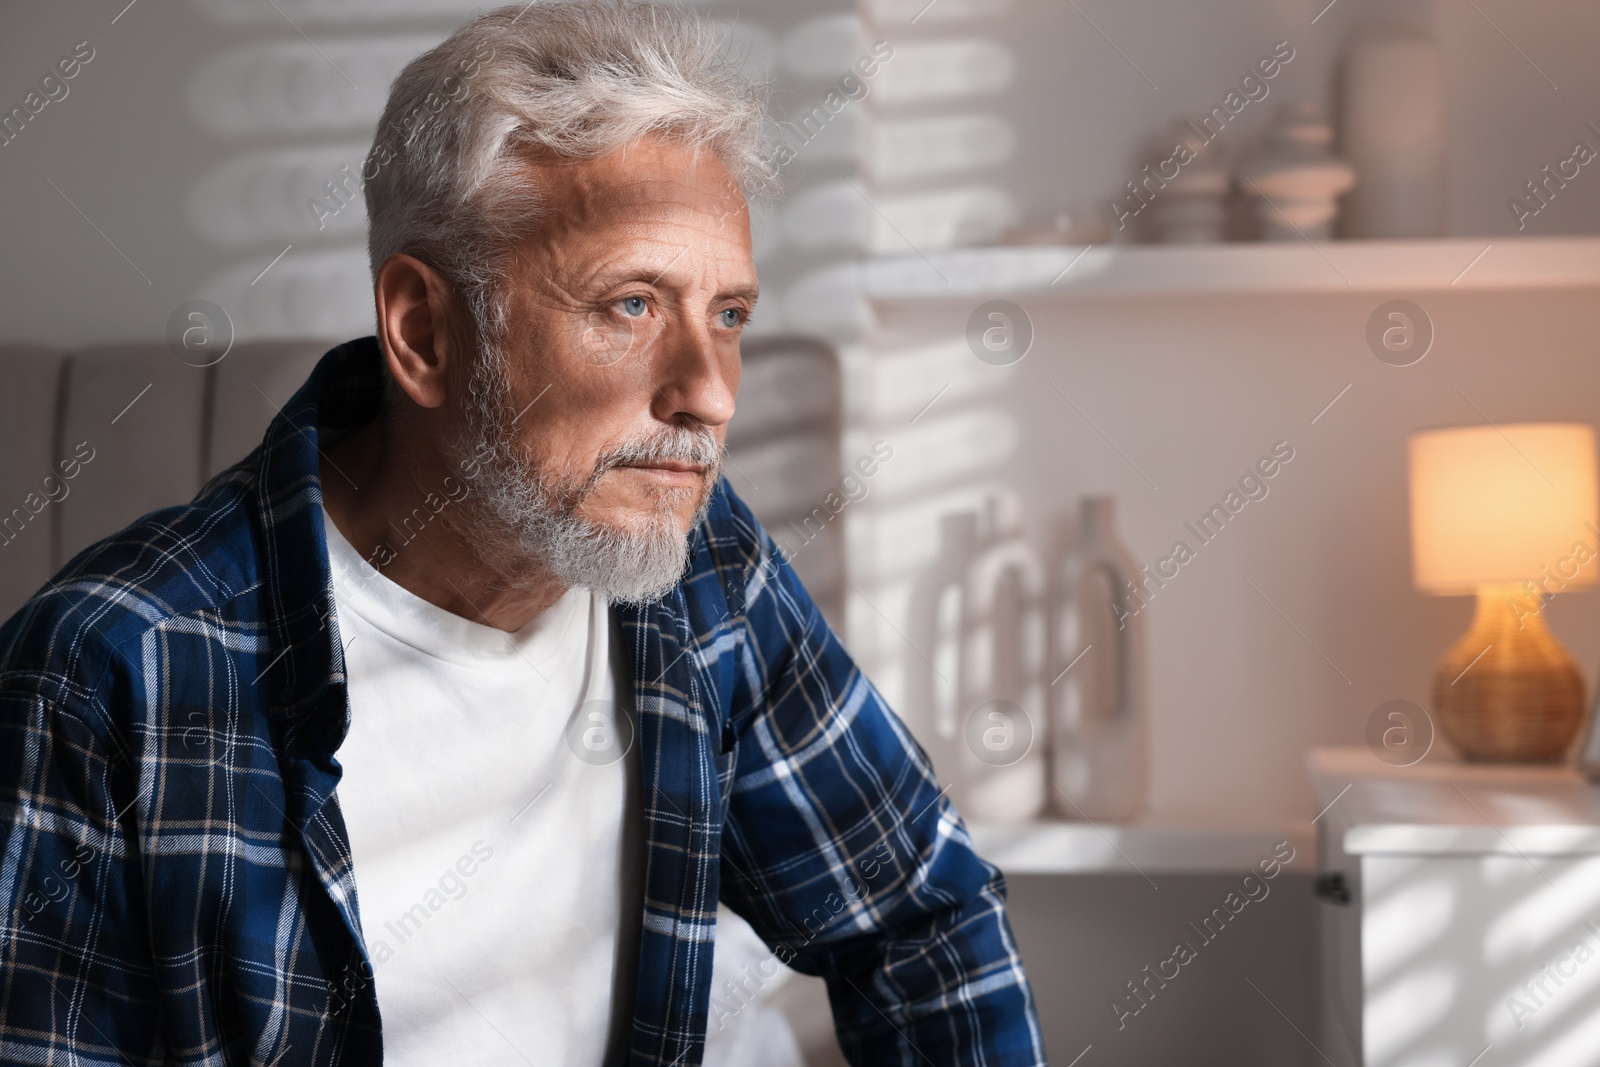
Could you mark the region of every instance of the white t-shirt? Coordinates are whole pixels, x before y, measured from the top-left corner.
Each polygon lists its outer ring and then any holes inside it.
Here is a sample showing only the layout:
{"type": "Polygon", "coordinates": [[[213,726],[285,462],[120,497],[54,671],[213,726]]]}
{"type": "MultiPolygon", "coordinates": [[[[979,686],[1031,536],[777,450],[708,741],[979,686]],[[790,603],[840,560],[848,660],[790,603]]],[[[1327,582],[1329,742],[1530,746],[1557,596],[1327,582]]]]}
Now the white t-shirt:
{"type": "Polygon", "coordinates": [[[632,743],[631,690],[620,668],[620,636],[606,602],[577,587],[516,633],[509,633],[438,608],[390,580],[361,558],[324,511],[339,635],[345,646],[352,725],[336,756],[344,771],[336,791],[351,843],[360,915],[383,1027],[386,1065],[557,1063],[601,1067],[626,1059],[642,913],[637,746],[632,743]]]}

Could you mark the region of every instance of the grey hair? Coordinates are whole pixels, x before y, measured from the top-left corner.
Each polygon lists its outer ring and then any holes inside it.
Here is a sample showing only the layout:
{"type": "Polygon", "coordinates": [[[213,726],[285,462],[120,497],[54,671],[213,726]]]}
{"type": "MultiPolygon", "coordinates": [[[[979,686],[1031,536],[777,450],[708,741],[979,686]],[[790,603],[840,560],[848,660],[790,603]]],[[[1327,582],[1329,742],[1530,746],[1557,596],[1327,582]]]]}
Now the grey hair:
{"type": "MultiPolygon", "coordinates": [[[[506,327],[501,289],[511,244],[535,230],[543,217],[543,200],[519,166],[518,153],[543,149],[574,160],[596,158],[650,133],[668,134],[694,149],[709,148],[728,169],[746,197],[776,195],[779,183],[766,155],[765,86],[751,81],[725,50],[726,34],[712,22],[677,6],[634,0],[549,0],[493,10],[468,22],[436,47],[412,60],[394,81],[363,171],[370,265],[374,278],[391,254],[411,254],[442,274],[465,303],[481,342],[503,337],[506,327]]],[[[386,404],[394,399],[393,381],[387,381],[386,404]]]]}

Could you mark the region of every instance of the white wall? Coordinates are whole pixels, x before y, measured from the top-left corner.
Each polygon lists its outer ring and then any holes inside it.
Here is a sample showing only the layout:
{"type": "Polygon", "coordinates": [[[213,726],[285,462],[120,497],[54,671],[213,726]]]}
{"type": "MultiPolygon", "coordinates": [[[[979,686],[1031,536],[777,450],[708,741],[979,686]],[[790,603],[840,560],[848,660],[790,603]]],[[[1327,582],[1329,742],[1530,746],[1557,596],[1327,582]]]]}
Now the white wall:
{"type": "MultiPolygon", "coordinates": [[[[861,332],[852,352],[850,456],[882,437],[898,448],[870,498],[852,514],[853,635],[879,684],[899,699],[922,654],[906,645],[908,596],[935,553],[938,516],[1002,484],[1023,492],[1037,545],[1052,546],[1053,522],[1087,492],[1117,496],[1125,542],[1147,563],[1165,554],[1183,527],[1280,438],[1296,446],[1297,460],[1151,607],[1156,812],[1279,819],[1312,813],[1299,755],[1307,745],[1358,740],[1367,713],[1392,696],[1424,703],[1436,658],[1466,627],[1468,602],[1421,597],[1409,588],[1403,443],[1406,431],[1429,424],[1516,419],[1591,419],[1600,384],[1590,369],[1596,310],[1593,294],[1338,294],[1324,296],[1019,300],[1037,331],[1032,351],[1018,367],[989,368],[967,351],[962,332],[977,299],[857,307],[861,332]],[[1419,299],[1438,328],[1433,352],[1417,366],[1397,370],[1374,359],[1362,336],[1371,309],[1395,296],[1419,299]],[[1353,388],[1315,427],[1309,421],[1348,382],[1353,388]],[[947,382],[952,387],[915,426],[910,422],[947,382]],[[1311,638],[1297,636],[1263,593],[1311,638]],[[1098,431],[1054,391],[1070,394],[1098,431]]],[[[1054,5],[940,0],[912,25],[918,5],[868,5],[913,89],[873,99],[856,235],[877,253],[908,254],[964,243],[1003,218],[1042,219],[1076,202],[1102,205],[1142,161],[1143,144],[1171,117],[1203,114],[1278,39],[1297,49],[1272,90],[1217,141],[1235,159],[1248,153],[1270,106],[1300,96],[1328,103],[1344,35],[1382,9],[1358,0],[1324,3],[1054,5]],[[954,114],[987,122],[947,167],[907,162],[886,176],[871,168],[875,145],[912,123],[954,114]],[[967,232],[916,207],[931,197],[965,193],[967,232]],[[957,58],[942,81],[911,78],[929,48],[957,58]]],[[[1600,72],[1584,57],[1600,40],[1600,12],[1591,5],[1553,2],[1520,6],[1411,4],[1439,38],[1449,87],[1451,234],[1505,239],[1516,227],[1504,201],[1580,135],[1599,94],[1600,72]]],[[[1600,174],[1583,171],[1528,228],[1542,236],[1600,231],[1600,174]]],[[[1591,670],[1596,623],[1588,594],[1572,594],[1550,609],[1557,632],[1591,670]]]]}
{"type": "MultiPolygon", "coordinates": [[[[1437,658],[1467,629],[1471,598],[1424,596],[1410,585],[1405,438],[1409,430],[1430,425],[1538,420],[1594,421],[1600,366],[1593,356],[1600,306],[1590,291],[1561,294],[1446,293],[1416,296],[1437,327],[1433,350],[1417,365],[1396,369],[1377,360],[1363,339],[1367,317],[1389,294],[1249,298],[1019,300],[1037,329],[1033,349],[1015,368],[979,364],[958,337],[970,309],[944,302],[884,311],[870,360],[922,385],[886,395],[865,429],[899,446],[860,513],[852,559],[869,574],[857,583],[888,620],[859,602],[850,618],[876,679],[896,695],[918,657],[888,625],[910,629],[903,607],[936,548],[929,515],[977,498],[993,484],[1011,484],[1022,493],[1037,545],[1051,544],[1049,524],[1089,492],[1116,496],[1122,538],[1140,561],[1154,564],[1181,537],[1197,547],[1197,557],[1149,602],[1155,815],[1235,824],[1305,819],[1316,813],[1300,756],[1312,744],[1361,743],[1367,717],[1382,701],[1401,697],[1425,706],[1437,658]],[[1213,542],[1203,547],[1183,529],[1281,439],[1294,446],[1295,456],[1213,542]],[[907,421],[949,380],[957,383],[914,428],[907,421]],[[1313,425],[1311,421],[1348,383],[1352,388],[1313,425]]],[[[1555,600],[1548,619],[1592,679],[1600,658],[1600,594],[1574,591],[1555,600]]],[[[920,729],[919,708],[905,710],[920,729]]]]}

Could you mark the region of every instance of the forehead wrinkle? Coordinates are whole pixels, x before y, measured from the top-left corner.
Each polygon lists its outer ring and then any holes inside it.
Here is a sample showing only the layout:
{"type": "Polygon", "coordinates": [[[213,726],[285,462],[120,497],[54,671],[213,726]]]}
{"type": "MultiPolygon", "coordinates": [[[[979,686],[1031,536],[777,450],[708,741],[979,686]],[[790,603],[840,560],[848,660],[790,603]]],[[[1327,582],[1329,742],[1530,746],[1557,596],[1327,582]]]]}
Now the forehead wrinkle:
{"type": "Polygon", "coordinates": [[[687,167],[677,177],[659,167],[630,164],[620,168],[601,167],[597,161],[589,160],[555,165],[542,165],[534,168],[542,179],[541,189],[561,210],[550,220],[569,229],[612,221],[625,222],[632,219],[659,218],[664,208],[668,222],[676,215],[703,213],[719,217],[742,213],[745,209],[744,197],[720,185],[709,189],[694,181],[687,167]]]}
{"type": "MultiPolygon", "coordinates": [[[[737,185],[728,179],[706,182],[692,160],[646,149],[634,154],[632,144],[610,161],[527,158],[524,170],[540,189],[550,210],[538,231],[520,244],[518,257],[558,299],[578,303],[584,290],[592,297],[597,287],[634,278],[682,290],[711,286],[706,277],[720,266],[732,266],[735,275],[748,255],[748,206],[737,185]],[[604,247],[600,262],[592,258],[595,245],[604,247]]],[[[717,296],[735,295],[753,299],[754,284],[741,278],[717,296]]]]}
{"type": "Polygon", "coordinates": [[[746,197],[724,163],[716,157],[684,146],[666,134],[648,134],[605,155],[586,159],[565,158],[548,149],[526,148],[519,153],[520,169],[548,201],[569,201],[561,206],[563,215],[609,209],[619,204],[629,206],[649,202],[691,202],[713,214],[724,215],[747,210],[746,197]]]}

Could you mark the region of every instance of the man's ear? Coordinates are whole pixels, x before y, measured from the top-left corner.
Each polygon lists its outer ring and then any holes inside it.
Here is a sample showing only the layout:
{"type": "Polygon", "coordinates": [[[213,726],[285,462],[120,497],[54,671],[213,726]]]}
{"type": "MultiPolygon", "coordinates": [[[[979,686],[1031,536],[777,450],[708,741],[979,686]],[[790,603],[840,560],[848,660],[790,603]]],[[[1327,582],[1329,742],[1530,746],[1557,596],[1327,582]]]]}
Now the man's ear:
{"type": "Polygon", "coordinates": [[[462,313],[450,286],[437,271],[410,255],[391,255],[380,267],[374,286],[379,337],[389,371],[401,390],[422,408],[433,408],[444,404],[449,394],[448,382],[458,360],[464,368],[469,356],[457,339],[463,335],[456,320],[462,313]]]}

